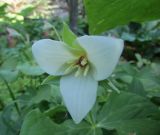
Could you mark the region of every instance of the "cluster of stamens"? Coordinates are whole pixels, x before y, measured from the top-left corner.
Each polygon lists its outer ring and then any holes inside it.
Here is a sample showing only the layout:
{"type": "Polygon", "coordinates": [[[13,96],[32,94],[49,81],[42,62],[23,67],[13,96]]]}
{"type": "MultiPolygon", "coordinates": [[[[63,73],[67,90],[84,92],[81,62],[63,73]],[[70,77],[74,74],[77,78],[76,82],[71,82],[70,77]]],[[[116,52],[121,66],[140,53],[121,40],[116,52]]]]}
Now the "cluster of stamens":
{"type": "Polygon", "coordinates": [[[83,74],[83,76],[86,76],[89,70],[89,64],[87,58],[88,57],[82,56],[81,57],[80,56],[78,60],[71,61],[69,64],[69,65],[65,71],[66,74],[71,72],[74,71],[75,71],[75,77],[79,77],[78,76],[83,74]]]}

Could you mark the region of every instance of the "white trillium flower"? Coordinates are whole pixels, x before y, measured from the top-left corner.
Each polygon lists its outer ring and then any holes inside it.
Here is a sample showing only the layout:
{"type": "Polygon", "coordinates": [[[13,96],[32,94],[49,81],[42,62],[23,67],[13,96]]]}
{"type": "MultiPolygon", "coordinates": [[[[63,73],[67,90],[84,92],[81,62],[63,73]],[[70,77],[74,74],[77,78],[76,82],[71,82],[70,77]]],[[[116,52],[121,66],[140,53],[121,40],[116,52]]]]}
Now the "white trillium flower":
{"type": "Polygon", "coordinates": [[[64,42],[47,39],[43,39],[36,42],[34,44],[32,47],[33,54],[37,62],[44,71],[51,75],[58,76],[62,76],[60,80],[60,90],[65,104],[75,123],[79,123],[87,114],[93,106],[96,100],[98,81],[103,80],[109,77],[113,71],[118,62],[123,49],[124,44],[123,40],[111,37],[95,36],[83,36],[76,39],[75,43],[79,45],[81,49],[77,51],[75,48],[72,48],[67,45],[64,42]]]}

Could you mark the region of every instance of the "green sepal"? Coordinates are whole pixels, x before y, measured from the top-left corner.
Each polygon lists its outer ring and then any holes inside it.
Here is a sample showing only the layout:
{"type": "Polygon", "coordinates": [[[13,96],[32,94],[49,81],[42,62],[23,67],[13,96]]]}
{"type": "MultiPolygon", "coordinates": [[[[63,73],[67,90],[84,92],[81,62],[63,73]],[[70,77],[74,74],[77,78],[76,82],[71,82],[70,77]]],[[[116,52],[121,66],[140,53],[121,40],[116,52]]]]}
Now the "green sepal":
{"type": "Polygon", "coordinates": [[[67,43],[66,44],[70,49],[83,50],[81,46],[80,46],[78,42],[76,42],[77,36],[73,33],[65,22],[63,22],[62,38],[63,42],[67,43]]]}

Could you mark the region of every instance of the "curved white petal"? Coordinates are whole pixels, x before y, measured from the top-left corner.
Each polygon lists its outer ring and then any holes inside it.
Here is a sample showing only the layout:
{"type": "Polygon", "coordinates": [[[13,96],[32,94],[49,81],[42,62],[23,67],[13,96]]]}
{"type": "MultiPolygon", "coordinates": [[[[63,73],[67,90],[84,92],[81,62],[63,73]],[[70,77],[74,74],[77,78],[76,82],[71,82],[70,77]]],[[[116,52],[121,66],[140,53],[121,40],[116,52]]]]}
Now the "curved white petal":
{"type": "Polygon", "coordinates": [[[34,43],[34,45],[32,47],[32,51],[35,58],[37,62],[44,71],[51,75],[62,75],[63,73],[63,71],[60,71],[60,70],[64,64],[68,61],[73,59],[74,57],[69,51],[68,52],[64,46],[64,43],[59,41],[56,41],[48,39],[43,39],[34,43]]]}
{"type": "Polygon", "coordinates": [[[120,56],[122,52],[124,44],[123,40],[111,37],[97,36],[83,36],[79,38],[77,38],[77,40],[80,44],[85,50],[87,54],[87,56],[89,60],[92,65],[94,77],[97,80],[103,80],[110,76],[113,71],[115,67],[118,62],[120,56]]]}
{"type": "Polygon", "coordinates": [[[90,75],[88,74],[86,77],[82,76],[75,77],[72,73],[71,75],[65,76],[62,77],[60,81],[60,90],[63,97],[63,98],[68,110],[72,117],[75,122],[75,123],[79,123],[87,114],[90,111],[94,104],[96,100],[98,82],[94,80],[94,78],[90,75]]]}

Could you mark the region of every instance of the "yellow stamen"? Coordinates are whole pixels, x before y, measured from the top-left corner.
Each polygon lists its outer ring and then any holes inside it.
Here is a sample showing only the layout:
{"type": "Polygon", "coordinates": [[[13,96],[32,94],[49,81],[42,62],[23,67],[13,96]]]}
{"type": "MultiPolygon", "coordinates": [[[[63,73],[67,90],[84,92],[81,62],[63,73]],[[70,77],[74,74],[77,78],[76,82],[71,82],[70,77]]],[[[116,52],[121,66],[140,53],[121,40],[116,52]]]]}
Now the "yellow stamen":
{"type": "Polygon", "coordinates": [[[88,63],[87,58],[83,58],[80,63],[83,67],[84,66],[88,63]]]}

